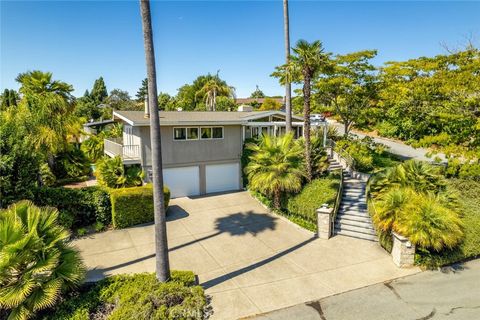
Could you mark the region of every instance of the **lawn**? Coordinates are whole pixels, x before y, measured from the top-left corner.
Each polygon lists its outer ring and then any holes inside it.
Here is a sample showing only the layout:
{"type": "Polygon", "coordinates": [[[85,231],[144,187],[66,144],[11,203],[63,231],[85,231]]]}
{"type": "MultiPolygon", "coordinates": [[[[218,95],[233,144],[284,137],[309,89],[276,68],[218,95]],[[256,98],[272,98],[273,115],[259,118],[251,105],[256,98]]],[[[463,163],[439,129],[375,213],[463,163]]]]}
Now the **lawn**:
{"type": "Polygon", "coordinates": [[[417,252],[416,261],[419,264],[431,268],[442,266],[471,258],[480,256],[480,182],[476,182],[471,180],[453,179],[449,179],[449,186],[453,191],[458,193],[458,196],[464,229],[464,240],[458,247],[452,250],[445,250],[441,252],[417,252]]]}

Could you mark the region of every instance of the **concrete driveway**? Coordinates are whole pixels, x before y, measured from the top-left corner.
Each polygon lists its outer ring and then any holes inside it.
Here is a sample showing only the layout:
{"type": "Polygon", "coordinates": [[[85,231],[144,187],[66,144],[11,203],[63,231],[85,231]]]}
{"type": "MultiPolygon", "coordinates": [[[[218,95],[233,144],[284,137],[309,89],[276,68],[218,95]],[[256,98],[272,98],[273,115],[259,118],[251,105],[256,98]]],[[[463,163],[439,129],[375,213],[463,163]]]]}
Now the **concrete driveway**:
{"type": "MultiPolygon", "coordinates": [[[[171,268],[179,270],[193,270],[199,277],[200,282],[212,299],[213,319],[234,319],[286,307],[415,273],[418,269],[397,269],[389,256],[377,243],[340,236],[327,240],[315,239],[313,234],[280,217],[271,214],[245,191],[197,198],[180,198],[172,200],[169,210],[167,227],[171,268]]],[[[88,280],[97,280],[111,274],[155,271],[153,225],[147,225],[95,234],[75,241],[89,269],[88,280]]]]}

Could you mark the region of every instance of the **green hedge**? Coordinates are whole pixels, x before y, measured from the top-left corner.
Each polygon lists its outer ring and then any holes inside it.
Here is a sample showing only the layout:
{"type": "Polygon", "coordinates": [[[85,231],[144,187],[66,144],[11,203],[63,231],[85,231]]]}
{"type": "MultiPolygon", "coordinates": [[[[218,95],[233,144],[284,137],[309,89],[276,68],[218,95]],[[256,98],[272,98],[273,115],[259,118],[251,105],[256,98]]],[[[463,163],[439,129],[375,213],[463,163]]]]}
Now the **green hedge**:
{"type": "Polygon", "coordinates": [[[322,204],[327,203],[330,207],[334,206],[338,189],[340,185],[340,175],[337,173],[331,173],[330,175],[313,180],[305,186],[301,192],[288,200],[287,208],[289,213],[302,217],[308,221],[316,224],[317,219],[316,210],[321,207],[322,204]]]}
{"type": "Polygon", "coordinates": [[[60,187],[39,187],[34,190],[33,202],[37,205],[42,206],[49,206],[57,208],[60,212],[59,219],[60,224],[68,228],[78,228],[90,225],[98,221],[106,225],[110,224],[111,220],[111,212],[110,197],[106,189],[95,186],[90,187],[78,188],[77,189],[60,187]]]}
{"type": "MultiPolygon", "coordinates": [[[[112,207],[112,220],[114,228],[123,228],[139,224],[150,222],[154,221],[153,198],[153,188],[151,184],[140,187],[110,189],[110,195],[112,207]]],[[[170,192],[168,188],[164,186],[164,193],[165,205],[167,209],[170,198],[170,192]]]]}
{"type": "Polygon", "coordinates": [[[207,311],[207,303],[203,288],[195,284],[195,277],[193,273],[188,271],[172,271],[170,280],[164,283],[158,282],[154,274],[147,273],[132,275],[118,275],[107,278],[88,288],[84,287],[80,293],[76,292],[64,298],[62,302],[53,309],[40,315],[37,319],[52,320],[78,320],[101,319],[113,320],[128,319],[205,319],[207,311]]]}
{"type": "Polygon", "coordinates": [[[340,185],[340,175],[337,173],[332,173],[327,176],[316,179],[304,186],[301,192],[296,195],[284,195],[281,200],[281,210],[274,210],[273,207],[273,201],[268,197],[256,191],[250,190],[251,194],[266,206],[273,210],[278,214],[285,217],[294,223],[312,232],[316,232],[317,228],[317,224],[316,209],[320,208],[322,204],[327,203],[332,207],[335,203],[337,192],[340,185]]]}

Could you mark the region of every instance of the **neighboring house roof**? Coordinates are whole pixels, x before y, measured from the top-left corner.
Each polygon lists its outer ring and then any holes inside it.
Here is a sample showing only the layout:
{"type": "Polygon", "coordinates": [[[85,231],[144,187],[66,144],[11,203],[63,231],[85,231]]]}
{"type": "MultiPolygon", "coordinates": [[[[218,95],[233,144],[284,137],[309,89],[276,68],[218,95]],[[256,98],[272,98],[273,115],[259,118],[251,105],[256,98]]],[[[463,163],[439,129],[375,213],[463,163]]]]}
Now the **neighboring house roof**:
{"type": "MultiPolygon", "coordinates": [[[[159,113],[161,125],[209,125],[222,124],[226,125],[231,124],[245,124],[250,121],[273,115],[285,116],[285,113],[281,111],[253,111],[245,112],[231,111],[233,112],[221,111],[212,112],[204,111],[160,111],[159,113]]],[[[120,119],[134,126],[146,126],[150,125],[150,119],[145,117],[144,111],[113,111],[113,119],[120,119]]],[[[296,121],[302,121],[302,118],[297,116],[292,116],[292,119],[296,121]]]]}
{"type": "Polygon", "coordinates": [[[265,99],[270,99],[278,102],[282,104],[284,103],[284,99],[282,98],[271,98],[265,97],[267,98],[236,98],[235,101],[238,104],[248,104],[256,102],[256,103],[263,104],[265,99]]]}
{"type": "Polygon", "coordinates": [[[105,120],[94,122],[88,122],[83,124],[84,127],[99,127],[107,125],[116,122],[112,119],[107,119],[109,120],[105,120]]]}

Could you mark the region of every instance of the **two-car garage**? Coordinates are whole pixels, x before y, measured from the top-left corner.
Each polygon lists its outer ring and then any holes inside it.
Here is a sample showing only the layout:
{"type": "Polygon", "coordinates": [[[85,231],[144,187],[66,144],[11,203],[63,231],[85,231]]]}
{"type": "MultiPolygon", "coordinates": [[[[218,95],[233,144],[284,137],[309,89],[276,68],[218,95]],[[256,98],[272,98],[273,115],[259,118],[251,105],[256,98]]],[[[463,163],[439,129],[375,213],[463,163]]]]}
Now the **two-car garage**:
{"type": "Polygon", "coordinates": [[[238,162],[233,163],[207,164],[183,167],[167,168],[163,170],[164,182],[170,189],[172,198],[188,196],[194,196],[211,193],[238,190],[241,188],[240,172],[240,166],[238,162]]]}

